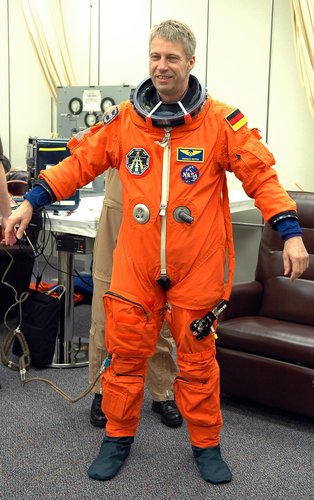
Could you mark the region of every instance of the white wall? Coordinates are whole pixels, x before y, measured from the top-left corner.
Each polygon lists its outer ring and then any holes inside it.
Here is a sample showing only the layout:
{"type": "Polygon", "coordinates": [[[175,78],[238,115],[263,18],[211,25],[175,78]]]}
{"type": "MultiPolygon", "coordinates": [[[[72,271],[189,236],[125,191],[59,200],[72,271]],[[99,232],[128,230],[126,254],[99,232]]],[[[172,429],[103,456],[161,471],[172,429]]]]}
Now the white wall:
{"type": "Polygon", "coordinates": [[[26,28],[19,1],[15,0],[11,1],[0,0],[0,22],[5,26],[1,33],[1,67],[4,60],[5,64],[1,68],[0,107],[1,111],[0,118],[0,130],[5,154],[10,157],[13,166],[20,167],[25,167],[25,147],[29,135],[49,136],[51,129],[51,98],[26,28]]]}
{"type": "MultiPolygon", "coordinates": [[[[306,97],[298,76],[293,42],[289,0],[274,0],[274,19],[272,32],[272,0],[140,0],[107,2],[103,0],[61,0],[64,16],[66,33],[77,85],[109,85],[136,84],[148,75],[148,53],[147,42],[150,26],[164,19],[172,17],[187,22],[196,34],[198,42],[196,55],[197,59],[194,74],[205,81],[212,96],[240,108],[249,117],[249,125],[259,127],[265,140],[268,133],[268,143],[277,160],[279,176],[286,189],[296,189],[295,182],[307,190],[314,191],[314,171],[313,167],[314,147],[314,122],[307,107],[306,97]],[[270,88],[268,88],[270,53],[271,57],[270,88]]],[[[0,103],[0,132],[6,152],[10,157],[14,167],[25,166],[25,148],[29,135],[45,137],[56,130],[55,106],[52,110],[49,92],[26,28],[19,0],[0,0],[0,38],[1,56],[0,103]]],[[[234,188],[239,184],[232,176],[228,183],[234,188]]]]}
{"type": "Polygon", "coordinates": [[[8,66],[8,39],[7,4],[6,0],[0,0],[0,54],[1,66],[0,89],[0,133],[3,146],[6,151],[6,155],[9,156],[10,135],[9,130],[9,120],[10,116],[9,101],[9,89],[8,66]]]}
{"type": "Polygon", "coordinates": [[[277,161],[277,170],[281,181],[287,189],[297,190],[296,183],[306,191],[314,191],[314,122],[307,104],[305,92],[301,84],[296,63],[290,10],[287,6],[287,0],[275,0],[271,78],[269,120],[269,138],[268,143],[277,161]]]}
{"type": "Polygon", "coordinates": [[[261,0],[257,1],[247,0],[238,1],[230,0],[211,0],[210,5],[209,48],[209,60],[207,82],[210,92],[225,102],[229,103],[241,108],[252,122],[252,126],[258,125],[260,129],[265,131],[266,126],[268,69],[269,61],[269,49],[271,25],[271,0],[261,0]]]}
{"type": "MultiPolygon", "coordinates": [[[[209,19],[209,29],[207,86],[211,94],[220,100],[239,108],[249,118],[249,126],[258,128],[265,139],[266,133],[268,85],[271,24],[271,0],[260,0],[256,1],[248,0],[212,0],[210,4],[209,19]]],[[[234,176],[228,174],[228,183],[231,188],[241,188],[241,183],[234,176]]]]}

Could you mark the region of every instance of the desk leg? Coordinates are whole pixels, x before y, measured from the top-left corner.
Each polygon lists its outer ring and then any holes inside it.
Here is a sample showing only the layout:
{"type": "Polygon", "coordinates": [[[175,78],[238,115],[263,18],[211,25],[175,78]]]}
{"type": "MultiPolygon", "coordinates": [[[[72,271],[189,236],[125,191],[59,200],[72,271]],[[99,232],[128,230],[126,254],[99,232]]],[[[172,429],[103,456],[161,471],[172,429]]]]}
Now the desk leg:
{"type": "Polygon", "coordinates": [[[76,367],[88,365],[88,354],[86,351],[78,354],[75,349],[75,344],[73,341],[74,334],[73,330],[74,320],[74,254],[70,252],[58,251],[58,283],[66,288],[63,297],[63,306],[59,326],[59,333],[57,339],[54,357],[51,366],[54,367],[76,367]]]}

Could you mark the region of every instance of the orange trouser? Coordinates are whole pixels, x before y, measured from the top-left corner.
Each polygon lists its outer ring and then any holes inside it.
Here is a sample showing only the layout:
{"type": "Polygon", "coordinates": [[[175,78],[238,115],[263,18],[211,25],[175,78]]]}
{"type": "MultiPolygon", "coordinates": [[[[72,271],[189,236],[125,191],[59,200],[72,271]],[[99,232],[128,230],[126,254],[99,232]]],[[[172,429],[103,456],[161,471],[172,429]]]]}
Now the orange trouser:
{"type": "MultiPolygon", "coordinates": [[[[128,292],[119,295],[116,289],[110,288],[116,295],[105,294],[104,299],[107,320],[106,341],[107,349],[112,355],[112,362],[103,375],[103,392],[108,396],[103,401],[103,409],[108,419],[106,434],[111,437],[134,436],[138,426],[144,391],[144,384],[148,358],[154,351],[164,315],[164,293],[157,288],[153,288],[155,295],[154,306],[149,307],[145,302],[129,292],[131,282],[128,278],[128,292]]],[[[177,347],[177,361],[179,372],[175,380],[175,395],[179,409],[187,424],[192,445],[201,447],[216,446],[219,442],[219,433],[222,423],[220,408],[219,369],[216,359],[214,338],[212,334],[200,341],[194,338],[190,330],[190,324],[193,320],[202,316],[206,311],[186,310],[173,305],[171,313],[167,313],[167,320],[177,347]]],[[[152,287],[141,297],[150,297],[149,301],[151,306],[152,287]]],[[[142,282],[142,293],[148,285],[142,282]]]]}

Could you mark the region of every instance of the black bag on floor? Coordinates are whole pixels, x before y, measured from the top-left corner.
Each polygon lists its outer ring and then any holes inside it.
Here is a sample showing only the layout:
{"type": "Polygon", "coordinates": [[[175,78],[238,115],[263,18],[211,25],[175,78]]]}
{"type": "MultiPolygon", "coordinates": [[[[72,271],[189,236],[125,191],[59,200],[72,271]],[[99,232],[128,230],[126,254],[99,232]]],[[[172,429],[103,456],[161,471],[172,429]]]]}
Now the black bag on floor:
{"type": "MultiPolygon", "coordinates": [[[[33,291],[28,297],[22,305],[22,319],[20,329],[24,335],[30,351],[31,364],[40,368],[45,366],[51,364],[53,359],[58,332],[61,309],[61,303],[60,299],[62,295],[55,297],[47,293],[33,291]]],[[[19,343],[16,339],[13,344],[12,353],[18,356],[22,356],[22,351],[19,343]]]]}

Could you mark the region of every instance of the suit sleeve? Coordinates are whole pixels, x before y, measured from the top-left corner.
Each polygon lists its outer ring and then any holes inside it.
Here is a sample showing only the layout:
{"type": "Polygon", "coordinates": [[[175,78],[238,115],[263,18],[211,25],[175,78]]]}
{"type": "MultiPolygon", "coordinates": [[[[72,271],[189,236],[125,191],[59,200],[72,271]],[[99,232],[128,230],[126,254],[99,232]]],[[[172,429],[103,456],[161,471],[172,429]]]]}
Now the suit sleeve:
{"type": "Polygon", "coordinates": [[[260,140],[260,135],[256,129],[249,129],[246,124],[235,132],[226,121],[223,125],[221,155],[221,165],[227,170],[233,172],[242,183],[243,188],[247,195],[255,200],[255,206],[261,211],[264,218],[267,222],[278,213],[296,211],[296,203],[289,196],[279,181],[276,171],[273,167],[275,160],[272,154],[264,144],[260,140]]]}

